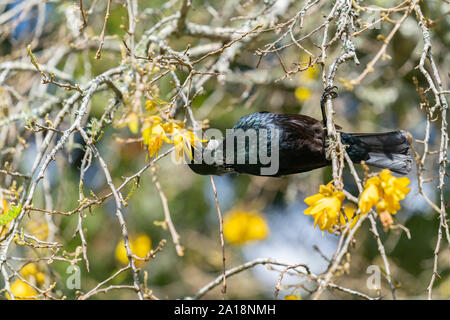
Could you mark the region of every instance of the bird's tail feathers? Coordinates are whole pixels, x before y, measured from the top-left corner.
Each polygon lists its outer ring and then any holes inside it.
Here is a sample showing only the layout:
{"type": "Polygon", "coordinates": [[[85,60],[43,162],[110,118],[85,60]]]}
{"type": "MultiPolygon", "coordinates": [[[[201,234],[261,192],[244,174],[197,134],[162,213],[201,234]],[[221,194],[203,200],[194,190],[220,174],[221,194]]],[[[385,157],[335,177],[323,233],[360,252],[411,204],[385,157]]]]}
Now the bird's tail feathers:
{"type": "Polygon", "coordinates": [[[413,160],[409,152],[410,146],[410,142],[405,131],[399,130],[401,131],[396,131],[383,133],[359,134],[347,134],[354,138],[363,142],[364,149],[368,151],[364,160],[366,164],[376,167],[389,169],[394,172],[402,174],[408,174],[411,170],[413,160]]]}
{"type": "Polygon", "coordinates": [[[406,132],[402,130],[398,130],[400,131],[396,131],[381,133],[372,133],[368,134],[364,133],[359,134],[350,134],[354,137],[361,139],[362,141],[370,146],[370,151],[378,153],[389,153],[408,154],[410,146],[406,132]]]}
{"type": "Polygon", "coordinates": [[[412,159],[410,155],[406,154],[397,154],[393,153],[389,154],[379,153],[375,153],[369,152],[370,159],[366,160],[366,164],[376,167],[390,170],[394,172],[402,174],[406,174],[410,172],[412,167],[412,159]]]}

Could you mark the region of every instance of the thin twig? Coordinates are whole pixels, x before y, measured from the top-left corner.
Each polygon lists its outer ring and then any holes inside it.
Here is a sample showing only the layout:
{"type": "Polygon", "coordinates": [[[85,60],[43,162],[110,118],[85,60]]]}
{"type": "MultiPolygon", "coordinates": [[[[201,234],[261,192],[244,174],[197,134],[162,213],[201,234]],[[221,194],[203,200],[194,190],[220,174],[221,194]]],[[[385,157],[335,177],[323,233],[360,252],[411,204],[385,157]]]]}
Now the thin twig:
{"type": "Polygon", "coordinates": [[[218,199],[217,192],[214,182],[213,176],[210,176],[211,185],[213,190],[216,203],[217,210],[219,221],[220,234],[220,238],[222,250],[223,273],[222,280],[222,290],[223,300],[225,297],[227,283],[226,285],[226,266],[225,247],[223,231],[223,219],[220,208],[218,199]]]}

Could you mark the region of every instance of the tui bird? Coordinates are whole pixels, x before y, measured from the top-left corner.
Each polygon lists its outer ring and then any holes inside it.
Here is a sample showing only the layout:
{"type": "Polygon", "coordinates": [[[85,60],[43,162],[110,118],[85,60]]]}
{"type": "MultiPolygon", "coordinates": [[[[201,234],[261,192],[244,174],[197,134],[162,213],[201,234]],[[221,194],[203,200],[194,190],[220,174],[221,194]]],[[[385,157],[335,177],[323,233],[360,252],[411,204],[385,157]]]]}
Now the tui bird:
{"type": "MultiPolygon", "coordinates": [[[[196,173],[206,175],[220,175],[226,173],[242,173],[254,175],[280,176],[308,171],[332,164],[326,156],[327,141],[325,103],[328,97],[335,98],[338,94],[332,90],[336,87],[328,87],[322,96],[321,103],[323,122],[305,115],[293,114],[276,114],[268,112],[258,112],[246,115],[239,119],[232,130],[221,143],[212,139],[206,148],[193,148],[193,158],[188,165],[196,173]],[[248,131],[253,131],[261,140],[251,140],[251,135],[245,135],[248,131]],[[275,170],[271,170],[274,161],[277,162],[275,170]],[[244,135],[239,138],[236,132],[244,135]],[[267,158],[271,161],[269,165],[267,158]],[[260,156],[265,153],[265,157],[260,156]]],[[[386,168],[397,173],[406,174],[411,170],[412,158],[409,153],[409,142],[404,130],[384,133],[349,133],[339,132],[341,140],[351,160],[356,163],[363,161],[369,165],[380,168],[386,168]]]]}

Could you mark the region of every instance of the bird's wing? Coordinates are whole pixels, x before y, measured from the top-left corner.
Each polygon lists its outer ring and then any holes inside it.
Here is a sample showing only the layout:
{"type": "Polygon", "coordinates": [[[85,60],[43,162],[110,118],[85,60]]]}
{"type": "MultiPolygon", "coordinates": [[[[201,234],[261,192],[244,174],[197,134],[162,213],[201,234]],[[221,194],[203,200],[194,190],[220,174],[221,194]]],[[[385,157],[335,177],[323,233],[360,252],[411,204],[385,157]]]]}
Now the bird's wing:
{"type": "Polygon", "coordinates": [[[284,114],[276,120],[278,127],[282,128],[282,132],[281,141],[285,143],[285,147],[294,149],[298,151],[309,152],[323,152],[324,131],[322,122],[311,117],[303,115],[293,114],[284,114]]]}

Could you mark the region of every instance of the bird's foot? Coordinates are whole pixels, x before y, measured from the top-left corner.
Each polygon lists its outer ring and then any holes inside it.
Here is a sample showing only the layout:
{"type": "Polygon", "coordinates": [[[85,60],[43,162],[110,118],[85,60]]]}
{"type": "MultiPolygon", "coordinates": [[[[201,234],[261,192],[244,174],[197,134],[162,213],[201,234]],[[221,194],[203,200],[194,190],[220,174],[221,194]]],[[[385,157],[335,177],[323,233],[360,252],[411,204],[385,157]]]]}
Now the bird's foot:
{"type": "Polygon", "coordinates": [[[328,97],[332,99],[336,98],[338,95],[337,91],[336,90],[338,89],[337,86],[329,86],[325,88],[321,98],[321,104],[324,104],[326,101],[328,97]]]}
{"type": "Polygon", "coordinates": [[[335,90],[339,89],[335,86],[329,86],[325,88],[320,101],[321,108],[323,120],[324,128],[326,125],[326,119],[325,104],[328,98],[335,99],[338,95],[337,91],[334,90],[337,89],[335,90]]]}

